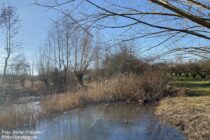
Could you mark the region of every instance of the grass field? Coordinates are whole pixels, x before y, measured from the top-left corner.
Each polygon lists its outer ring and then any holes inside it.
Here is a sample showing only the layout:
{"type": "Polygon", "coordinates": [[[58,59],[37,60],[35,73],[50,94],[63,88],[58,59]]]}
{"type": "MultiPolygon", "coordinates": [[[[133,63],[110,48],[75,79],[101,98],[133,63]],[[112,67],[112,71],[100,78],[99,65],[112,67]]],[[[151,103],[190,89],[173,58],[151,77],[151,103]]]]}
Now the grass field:
{"type": "Polygon", "coordinates": [[[210,80],[201,80],[203,79],[196,77],[198,78],[193,78],[189,77],[191,78],[181,77],[173,77],[175,85],[178,87],[185,87],[189,89],[190,91],[190,96],[210,96],[210,80]]]}
{"type": "Polygon", "coordinates": [[[168,122],[177,128],[181,131],[186,134],[187,138],[191,140],[209,140],[210,138],[210,84],[210,80],[203,80],[199,78],[194,78],[196,79],[191,78],[181,77],[173,77],[174,82],[176,87],[184,87],[189,89],[189,96],[185,97],[180,97],[166,98],[162,100],[161,101],[158,107],[157,106],[156,114],[159,115],[162,120],[168,122]]]}

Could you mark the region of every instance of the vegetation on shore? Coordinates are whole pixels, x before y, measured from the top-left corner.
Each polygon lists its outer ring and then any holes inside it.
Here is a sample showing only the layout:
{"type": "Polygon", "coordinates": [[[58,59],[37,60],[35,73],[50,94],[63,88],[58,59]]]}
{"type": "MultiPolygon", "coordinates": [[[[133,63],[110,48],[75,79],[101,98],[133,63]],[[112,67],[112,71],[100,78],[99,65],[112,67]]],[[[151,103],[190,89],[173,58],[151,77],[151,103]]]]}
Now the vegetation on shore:
{"type": "Polygon", "coordinates": [[[37,116],[39,112],[34,112],[36,111],[26,106],[23,106],[21,109],[21,111],[16,109],[14,106],[15,105],[13,105],[9,107],[0,112],[0,128],[3,129],[14,129],[18,127],[18,126],[33,125],[37,119],[37,116]]]}
{"type": "Polygon", "coordinates": [[[175,85],[178,87],[184,87],[190,89],[190,95],[193,96],[210,96],[210,87],[209,89],[210,84],[210,80],[201,80],[201,78],[200,77],[192,78],[179,77],[175,77],[174,79],[175,81],[175,85]]]}
{"type": "MultiPolygon", "coordinates": [[[[189,139],[210,139],[210,81],[207,81],[210,75],[210,45],[209,47],[210,33],[209,11],[210,9],[209,2],[198,0],[177,1],[173,0],[149,0],[142,2],[123,2],[105,1],[95,2],[88,0],[79,2],[77,1],[69,1],[62,3],[56,1],[52,2],[47,2],[47,0],[37,0],[33,5],[55,9],[59,14],[53,14],[46,31],[45,38],[39,38],[43,41],[37,49],[36,40],[32,41],[33,45],[27,44],[29,48],[25,50],[22,44],[22,36],[26,41],[28,36],[30,40],[34,38],[27,33],[26,38],[20,34],[20,29],[21,25],[19,17],[25,17],[18,14],[18,10],[7,2],[0,5],[1,58],[0,77],[0,107],[4,108],[0,112],[0,129],[12,129],[24,125],[33,125],[38,119],[89,104],[117,102],[137,102],[141,104],[146,104],[161,101],[155,113],[160,116],[163,120],[169,122],[187,135],[189,139]],[[39,104],[40,109],[32,109],[24,104],[20,111],[15,107],[19,98],[27,98],[31,96],[35,96],[42,99],[39,104]],[[172,77],[174,84],[172,84],[166,75],[172,77]],[[92,81],[86,87],[85,79],[92,81]],[[187,94],[190,96],[184,97],[176,97],[187,94]],[[9,107],[1,107],[9,103],[9,107]],[[165,97],[175,97],[171,98],[162,99],[165,97]]],[[[17,7],[24,7],[25,3],[18,4],[14,3],[17,7]]],[[[35,32],[30,34],[34,36],[35,32]]]]}
{"type": "Polygon", "coordinates": [[[150,103],[155,102],[166,96],[172,96],[176,94],[177,90],[170,88],[167,89],[166,84],[165,78],[160,78],[160,76],[152,73],[148,73],[143,76],[139,77],[135,75],[124,75],[113,77],[100,83],[92,83],[87,89],[83,89],[72,93],[72,92],[65,94],[60,94],[50,96],[44,100],[41,104],[44,113],[49,114],[57,112],[62,112],[66,110],[88,104],[92,104],[104,102],[108,103],[113,102],[129,102],[150,103]]]}
{"type": "Polygon", "coordinates": [[[180,130],[187,135],[188,139],[193,140],[206,140],[210,139],[210,98],[210,94],[208,86],[207,86],[209,81],[203,81],[199,79],[188,79],[181,77],[177,78],[176,79],[175,84],[180,87],[184,87],[189,88],[190,96],[186,97],[164,98],[166,99],[161,100],[159,106],[157,107],[156,114],[159,115],[162,120],[168,122],[179,129],[180,130]]]}
{"type": "Polygon", "coordinates": [[[134,74],[116,76],[105,81],[100,83],[99,82],[91,83],[85,90],[84,88],[77,91],[63,94],[56,94],[47,96],[40,104],[41,110],[35,115],[26,108],[25,113],[21,113],[14,110],[8,110],[10,111],[5,113],[8,115],[0,115],[0,125],[5,127],[9,129],[9,128],[13,128],[18,126],[22,124],[32,123],[38,119],[48,116],[53,115],[51,114],[62,112],[66,110],[73,109],[84,105],[91,104],[117,102],[127,102],[125,103],[134,102],[138,102],[142,104],[151,103],[158,101],[164,97],[169,96],[175,96],[179,93],[179,89],[171,87],[167,85],[168,80],[164,77],[159,74],[155,73],[145,73],[145,75],[140,76],[132,75],[134,74]],[[11,126],[6,122],[10,122],[11,126]]]}

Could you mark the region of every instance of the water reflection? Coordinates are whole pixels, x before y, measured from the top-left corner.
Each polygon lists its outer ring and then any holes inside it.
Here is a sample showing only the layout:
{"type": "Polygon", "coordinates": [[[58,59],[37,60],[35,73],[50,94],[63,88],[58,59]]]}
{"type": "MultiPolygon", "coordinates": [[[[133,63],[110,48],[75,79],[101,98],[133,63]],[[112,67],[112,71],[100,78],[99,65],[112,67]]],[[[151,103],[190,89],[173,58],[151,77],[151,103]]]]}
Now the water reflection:
{"type": "Polygon", "coordinates": [[[44,132],[36,137],[40,140],[87,140],[123,140],[140,140],[138,139],[145,140],[179,140],[184,139],[183,135],[174,129],[169,127],[165,125],[160,125],[158,119],[154,116],[153,111],[153,107],[136,105],[135,104],[125,105],[124,104],[120,105],[111,104],[109,105],[100,105],[90,106],[82,108],[67,112],[61,115],[59,115],[50,119],[43,120],[35,125],[34,128],[30,128],[31,130],[42,131],[44,132]]]}

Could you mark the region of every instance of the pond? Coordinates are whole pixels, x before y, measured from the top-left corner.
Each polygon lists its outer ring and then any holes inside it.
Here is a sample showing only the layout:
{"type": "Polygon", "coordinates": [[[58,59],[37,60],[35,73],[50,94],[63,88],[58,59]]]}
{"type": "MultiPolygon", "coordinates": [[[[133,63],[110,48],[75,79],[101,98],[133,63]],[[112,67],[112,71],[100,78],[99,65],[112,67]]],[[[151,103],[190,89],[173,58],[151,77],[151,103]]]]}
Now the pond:
{"type": "Polygon", "coordinates": [[[184,135],[175,129],[166,124],[166,125],[161,124],[158,118],[154,114],[154,106],[142,106],[138,104],[102,104],[100,105],[93,105],[76,109],[71,111],[65,112],[59,115],[55,115],[52,117],[42,120],[34,125],[27,128],[21,129],[24,131],[30,131],[34,133],[34,139],[43,140],[154,140],[180,140],[185,139],[184,135]]]}

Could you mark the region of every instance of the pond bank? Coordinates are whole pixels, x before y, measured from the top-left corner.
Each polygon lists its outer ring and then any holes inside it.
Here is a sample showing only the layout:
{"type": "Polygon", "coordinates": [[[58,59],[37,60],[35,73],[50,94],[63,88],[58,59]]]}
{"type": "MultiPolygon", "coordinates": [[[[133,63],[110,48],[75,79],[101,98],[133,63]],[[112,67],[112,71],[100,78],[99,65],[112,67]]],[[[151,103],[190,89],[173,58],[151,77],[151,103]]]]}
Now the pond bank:
{"type": "Polygon", "coordinates": [[[188,78],[181,76],[174,76],[172,77],[174,81],[174,82],[177,87],[186,88],[188,89],[189,93],[190,94],[186,97],[167,98],[162,100],[161,101],[156,111],[156,114],[160,116],[163,121],[168,122],[179,129],[181,131],[187,135],[188,139],[195,140],[209,140],[210,138],[210,95],[209,80],[203,80],[200,78],[188,78]]]}
{"type": "Polygon", "coordinates": [[[22,108],[25,110],[23,113],[19,112],[14,108],[10,108],[6,113],[0,113],[0,127],[9,129],[17,127],[21,125],[31,124],[36,122],[36,121],[52,115],[57,113],[61,113],[67,110],[73,109],[87,105],[103,103],[118,103],[120,102],[145,104],[149,103],[153,103],[158,101],[166,96],[176,96],[179,91],[178,89],[172,87],[168,87],[167,83],[165,78],[160,75],[153,73],[148,73],[141,77],[137,77],[136,75],[123,75],[116,77],[114,77],[103,83],[94,83],[89,85],[87,89],[81,89],[77,91],[63,94],[56,94],[47,96],[44,100],[40,101],[40,109],[36,113],[28,107],[22,108]]]}
{"type": "Polygon", "coordinates": [[[172,96],[176,96],[181,94],[185,95],[187,91],[173,87],[170,87],[167,83],[168,81],[162,76],[155,73],[148,73],[141,77],[137,77],[136,75],[124,75],[117,77],[110,78],[110,79],[103,83],[93,83],[86,89],[82,89],[78,91],[74,92],[70,92],[65,94],[58,94],[50,96],[41,102],[41,106],[43,110],[41,115],[45,116],[65,111],[66,110],[72,109],[86,105],[102,103],[109,103],[116,102],[114,103],[122,102],[131,103],[148,104],[157,102],[165,97],[172,96]]]}
{"type": "Polygon", "coordinates": [[[160,101],[160,105],[157,107],[156,114],[161,117],[161,118],[164,122],[168,122],[179,129],[181,131],[186,134],[189,140],[209,140],[210,138],[210,97],[208,96],[204,97],[203,96],[199,97],[177,97],[164,99],[160,101]]]}

